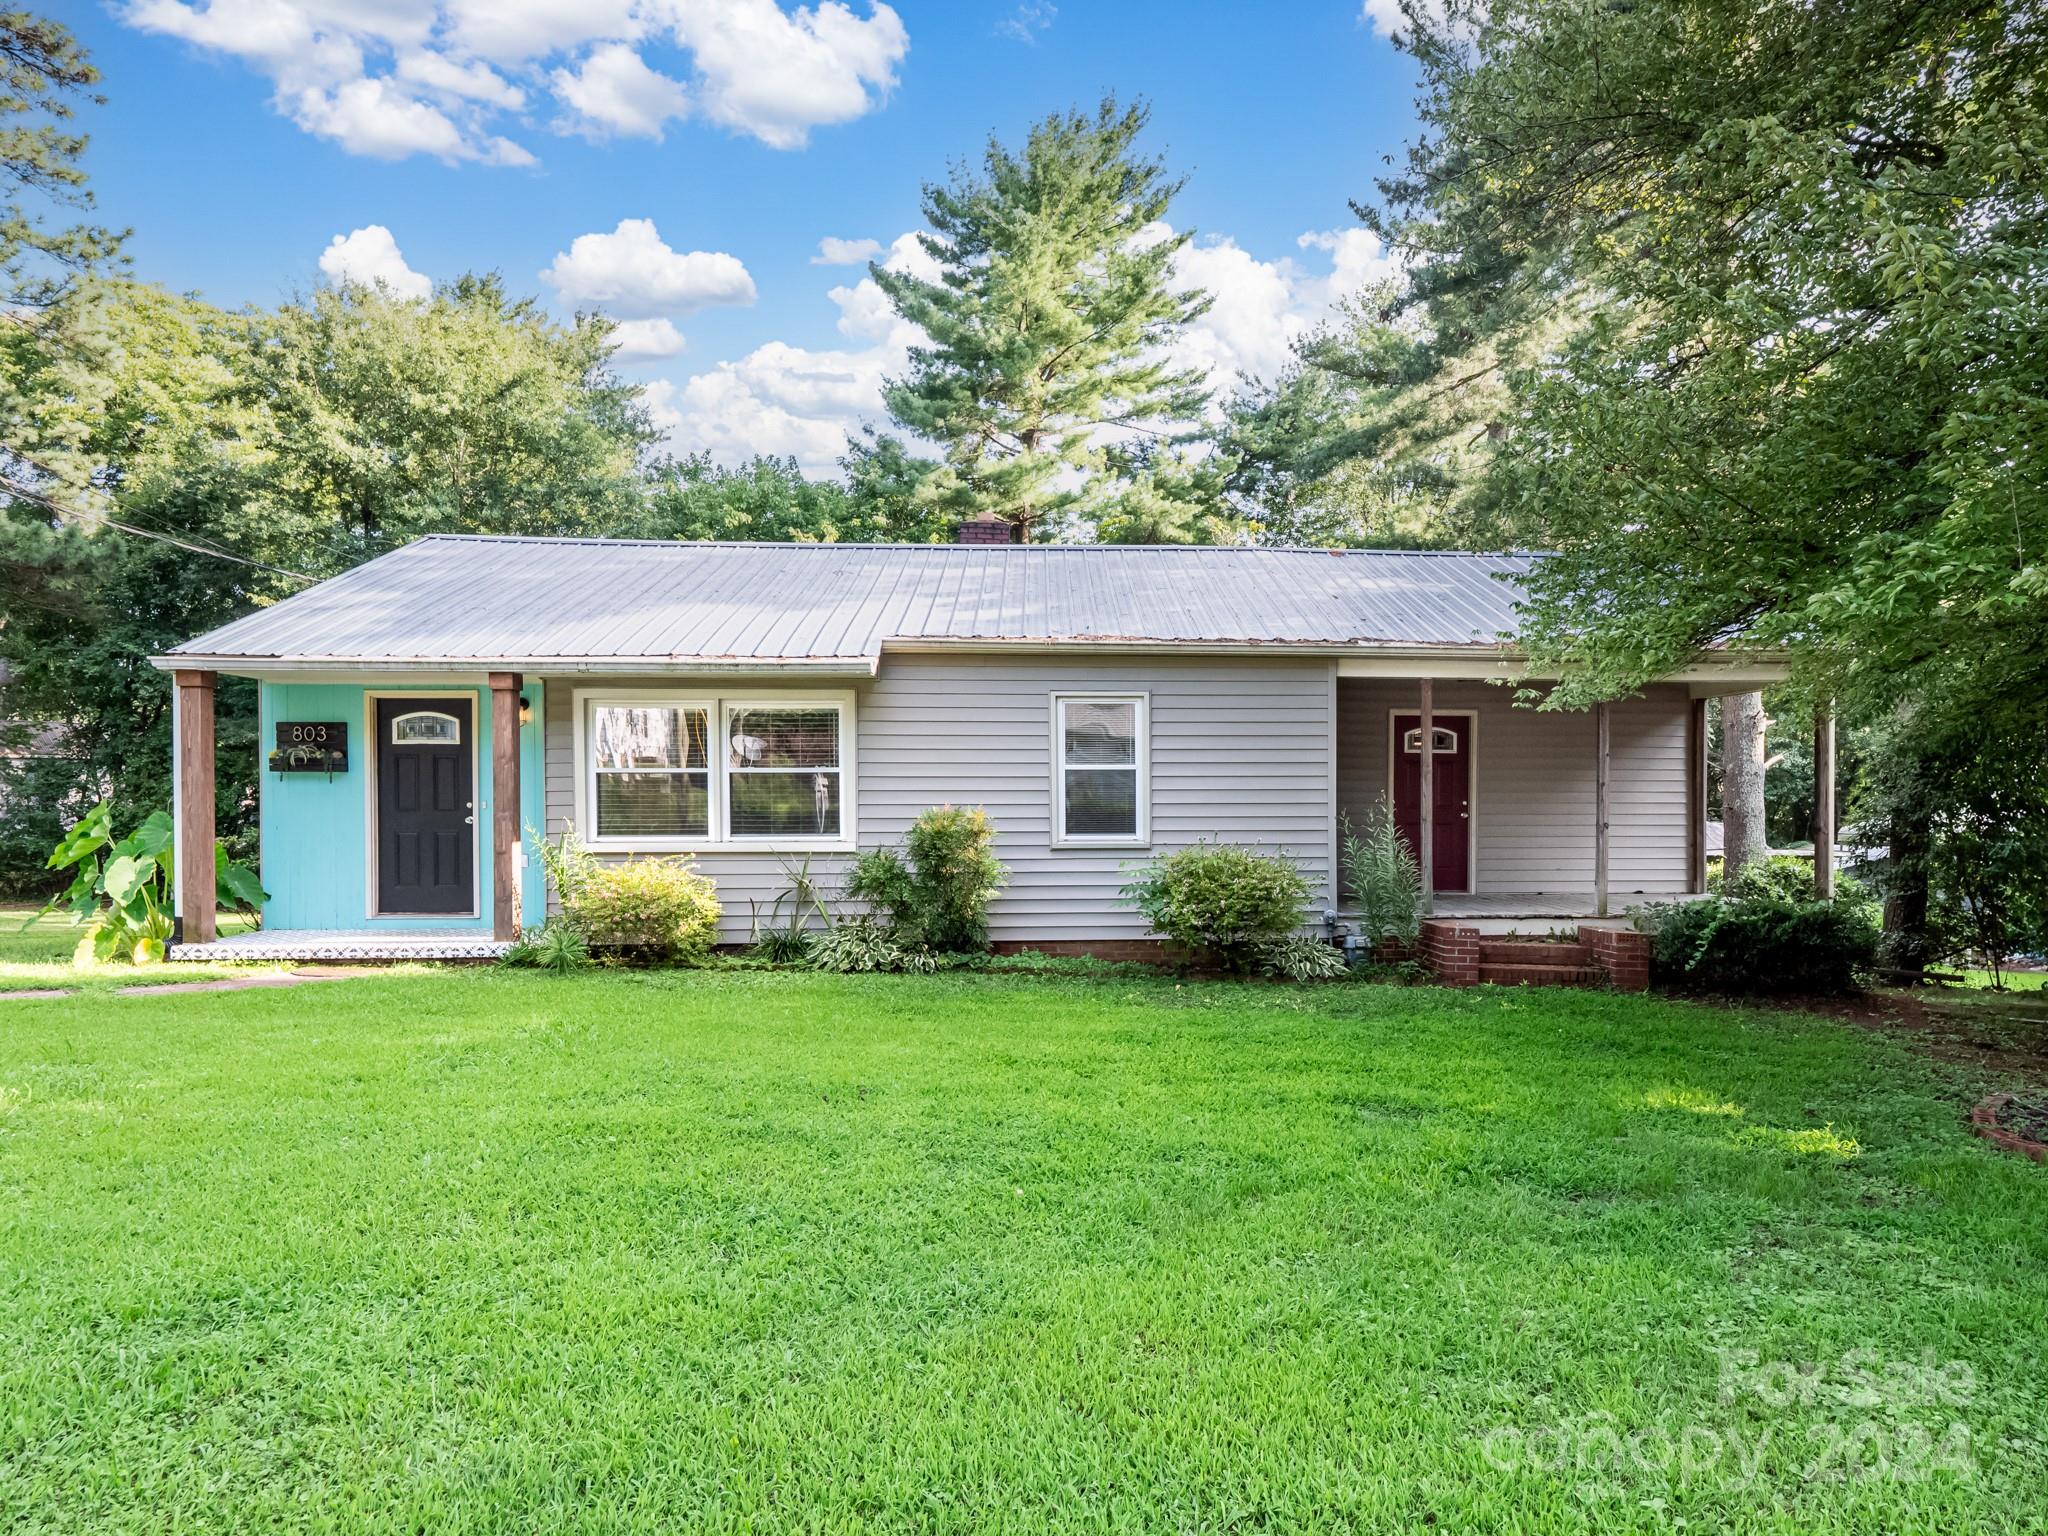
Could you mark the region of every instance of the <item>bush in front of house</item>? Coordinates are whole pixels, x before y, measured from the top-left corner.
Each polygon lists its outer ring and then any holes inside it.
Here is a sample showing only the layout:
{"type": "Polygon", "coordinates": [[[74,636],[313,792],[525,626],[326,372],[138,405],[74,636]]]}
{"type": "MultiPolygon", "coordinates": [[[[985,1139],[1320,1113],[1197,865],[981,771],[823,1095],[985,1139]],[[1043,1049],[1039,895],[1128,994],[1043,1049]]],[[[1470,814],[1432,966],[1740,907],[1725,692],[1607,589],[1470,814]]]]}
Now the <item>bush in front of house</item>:
{"type": "Polygon", "coordinates": [[[1007,871],[993,851],[995,827],[983,808],[944,805],[921,812],[906,834],[901,849],[874,849],[858,855],[845,881],[844,896],[867,905],[872,916],[863,920],[882,931],[897,948],[907,953],[970,954],[988,950],[988,907],[1007,879],[1007,871]]]}
{"type": "Polygon", "coordinates": [[[1652,935],[1652,975],[1667,984],[1726,993],[1834,995],[1856,991],[1860,974],[1875,962],[1879,932],[1870,904],[1787,900],[1774,896],[1734,898],[1712,897],[1696,901],[1650,905],[1635,914],[1636,927],[1652,935]]]}
{"type": "Polygon", "coordinates": [[[1310,883],[1291,859],[1236,845],[1203,843],[1154,859],[1123,888],[1122,900],[1144,914],[1155,932],[1195,954],[1212,957],[1231,972],[1246,974],[1260,968],[1261,955],[1298,932],[1310,893],[1310,883]]]}
{"type": "Polygon", "coordinates": [[[1347,817],[1343,827],[1342,859],[1347,891],[1359,915],[1360,934],[1368,955],[1377,953],[1389,940],[1411,947],[1417,938],[1423,910],[1421,869],[1415,855],[1397,829],[1390,810],[1383,804],[1368,818],[1363,833],[1355,833],[1347,817]]]}
{"type": "Polygon", "coordinates": [[[543,862],[561,904],[560,921],[582,940],[592,954],[658,963],[699,964],[708,956],[722,911],[712,880],[696,872],[688,857],[641,858],[605,863],[594,858],[568,827],[557,846],[540,840],[543,862]]]}
{"type": "MultiPolygon", "coordinates": [[[[1814,867],[1811,860],[1790,855],[1774,855],[1747,863],[1732,881],[1722,873],[1711,872],[1710,887],[1729,899],[1773,899],[1797,904],[1815,900],[1814,867]]],[[[1874,904],[1876,897],[1864,883],[1853,876],[1837,870],[1834,879],[1834,900],[1854,907],[1874,904]]]]}

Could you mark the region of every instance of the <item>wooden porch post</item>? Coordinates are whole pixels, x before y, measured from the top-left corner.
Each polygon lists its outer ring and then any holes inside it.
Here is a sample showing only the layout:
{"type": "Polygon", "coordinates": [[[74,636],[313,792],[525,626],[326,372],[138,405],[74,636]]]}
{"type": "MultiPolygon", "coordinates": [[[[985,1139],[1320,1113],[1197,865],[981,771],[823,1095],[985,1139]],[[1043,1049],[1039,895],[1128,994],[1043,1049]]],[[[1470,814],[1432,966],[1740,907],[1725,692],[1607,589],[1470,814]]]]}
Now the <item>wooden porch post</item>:
{"type": "Polygon", "coordinates": [[[1604,701],[1594,705],[1596,745],[1595,781],[1595,894],[1596,916],[1604,919],[1609,913],[1610,817],[1610,706],[1604,701]]]}
{"type": "Polygon", "coordinates": [[[1425,915],[1434,911],[1434,849],[1433,684],[1432,679],[1424,678],[1420,683],[1419,813],[1418,860],[1421,868],[1422,908],[1425,915]]]}
{"type": "Polygon", "coordinates": [[[216,937],[215,813],[215,672],[203,670],[178,670],[173,672],[178,744],[177,760],[179,818],[175,831],[175,873],[178,884],[177,903],[182,922],[182,942],[196,944],[211,943],[216,937]]]}
{"type": "Polygon", "coordinates": [[[1835,783],[1835,725],[1830,704],[1825,700],[1816,707],[1813,752],[1815,795],[1814,826],[1814,881],[1816,898],[1831,901],[1835,889],[1834,844],[1836,829],[1835,783]]]}
{"type": "Polygon", "coordinates": [[[516,864],[520,838],[520,694],[522,679],[519,673],[489,673],[492,706],[493,938],[502,941],[516,939],[520,930],[519,873],[516,864]]]}
{"type": "Polygon", "coordinates": [[[1707,700],[1700,698],[1691,701],[1688,715],[1687,738],[1688,890],[1695,894],[1706,892],[1706,830],[1708,787],[1708,743],[1707,700]]]}

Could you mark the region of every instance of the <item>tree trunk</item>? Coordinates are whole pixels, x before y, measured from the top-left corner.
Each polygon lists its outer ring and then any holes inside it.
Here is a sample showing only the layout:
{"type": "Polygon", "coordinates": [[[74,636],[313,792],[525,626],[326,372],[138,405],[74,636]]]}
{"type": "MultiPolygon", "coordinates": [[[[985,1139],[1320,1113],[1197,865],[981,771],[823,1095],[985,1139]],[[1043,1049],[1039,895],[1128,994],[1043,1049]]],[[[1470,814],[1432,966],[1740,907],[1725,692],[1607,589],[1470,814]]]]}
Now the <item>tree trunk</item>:
{"type": "Polygon", "coordinates": [[[1916,802],[1894,805],[1887,826],[1888,857],[1884,880],[1882,958],[1909,985],[1921,981],[1934,947],[1929,929],[1930,895],[1926,862],[1931,832],[1929,820],[1916,802]]]}
{"type": "Polygon", "coordinates": [[[1767,850],[1765,779],[1766,718],[1761,692],[1728,696],[1721,700],[1721,786],[1723,837],[1723,885],[1725,890],[1748,864],[1763,859],[1767,850]]]}

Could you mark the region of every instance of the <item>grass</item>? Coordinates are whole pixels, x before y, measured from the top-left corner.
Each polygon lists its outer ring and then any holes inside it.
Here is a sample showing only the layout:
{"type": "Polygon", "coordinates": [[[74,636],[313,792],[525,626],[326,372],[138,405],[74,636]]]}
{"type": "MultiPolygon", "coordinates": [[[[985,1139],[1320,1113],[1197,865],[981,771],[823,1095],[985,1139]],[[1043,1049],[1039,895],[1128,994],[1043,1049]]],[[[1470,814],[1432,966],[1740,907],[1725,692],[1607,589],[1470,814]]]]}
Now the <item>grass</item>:
{"type": "Polygon", "coordinates": [[[1886,1038],[1823,1020],[1587,993],[1283,987],[1015,977],[835,978],[773,973],[608,973],[563,979],[480,968],[274,990],[127,1000],[97,992],[0,1008],[0,1528],[45,1531],[1112,1531],[1589,1530],[2040,1530],[2048,1459],[2048,1186],[2042,1171],[1967,1138],[1926,1064],[1886,1038]],[[1761,1370],[1819,1361],[1819,1377],[1761,1370]]]}

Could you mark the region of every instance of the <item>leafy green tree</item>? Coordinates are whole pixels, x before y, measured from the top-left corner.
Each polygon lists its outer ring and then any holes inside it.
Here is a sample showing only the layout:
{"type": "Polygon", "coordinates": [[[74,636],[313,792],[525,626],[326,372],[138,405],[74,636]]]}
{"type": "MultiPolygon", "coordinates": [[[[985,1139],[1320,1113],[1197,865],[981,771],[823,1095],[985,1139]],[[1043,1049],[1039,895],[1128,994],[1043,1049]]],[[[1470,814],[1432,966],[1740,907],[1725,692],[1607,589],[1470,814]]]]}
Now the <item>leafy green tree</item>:
{"type": "Polygon", "coordinates": [[[248,411],[261,508],[310,542],[320,572],[336,571],[429,532],[599,535],[630,524],[639,512],[638,455],[653,436],[636,390],[617,378],[607,362],[611,322],[595,315],[556,325],[532,299],[513,298],[496,275],[459,277],[422,302],[355,285],[320,291],[251,321],[248,347],[235,361],[235,400],[248,411]]]}
{"type": "Polygon", "coordinates": [[[2031,657],[2010,679],[2048,694],[2048,505],[2040,403],[2048,393],[2048,352],[2027,342],[2043,330],[2048,154],[2039,90],[2048,19],[2038,7],[1965,0],[1898,5],[1882,0],[1696,0],[1664,5],[1562,5],[1502,0],[1413,27],[1427,134],[1383,191],[1415,260],[1415,292],[1448,377],[1484,369],[1561,311],[1574,316],[1562,346],[1509,378],[1513,409],[1495,460],[1495,488],[1562,552],[1536,579],[1528,635],[1546,656],[1573,664],[1564,702],[1621,692],[1717,643],[1793,646],[1837,688],[1891,695],[1945,655],[2031,657]]]}
{"type": "Polygon", "coordinates": [[[1244,389],[1230,402],[1218,446],[1228,497],[1249,536],[1265,543],[1330,547],[1466,547],[1477,537],[1463,502],[1471,485],[1482,477],[1492,434],[1484,427],[1467,437],[1448,433],[1436,410],[1446,395],[1435,384],[1435,353],[1422,335],[1393,316],[1396,293],[1391,288],[1344,303],[1335,319],[1296,346],[1294,359],[1274,383],[1244,389]]]}
{"type": "MultiPolygon", "coordinates": [[[[419,304],[361,288],[321,293],[283,310],[232,315],[140,285],[100,280],[79,285],[80,312],[96,341],[90,369],[33,369],[38,400],[22,418],[43,435],[19,446],[33,460],[50,441],[91,470],[83,484],[20,485],[0,516],[0,657],[10,672],[4,699],[15,737],[55,738],[59,755],[0,760],[0,792],[9,806],[0,835],[0,878],[18,887],[44,879],[40,862],[62,824],[103,798],[126,823],[169,803],[170,691],[146,657],[425,532],[610,533],[633,523],[642,497],[637,458],[648,433],[635,396],[604,367],[604,322],[555,326],[492,279],[463,279],[419,304]]],[[[237,854],[252,852],[256,729],[254,686],[224,678],[216,699],[220,829],[237,854]]],[[[43,345],[33,335],[0,331],[0,353],[20,357],[43,345]]]]}
{"type": "MultiPolygon", "coordinates": [[[[926,250],[943,269],[936,281],[872,264],[869,271],[903,317],[921,327],[931,343],[912,350],[909,372],[884,392],[891,414],[909,432],[945,447],[945,462],[919,487],[922,499],[954,521],[993,511],[1030,536],[1092,521],[1130,487],[1113,442],[1131,436],[1173,439],[1197,430],[1208,394],[1199,370],[1172,367],[1163,350],[1211,301],[1173,283],[1174,258],[1190,236],[1168,232],[1165,217],[1182,184],[1134,148],[1149,113],[1109,99],[1093,115],[1076,112],[1051,116],[1033,127],[1021,152],[990,141],[978,172],[961,167],[949,183],[925,188],[926,250]]],[[[1169,495],[1173,487],[1155,481],[1150,494],[1169,495]]]]}
{"type": "Polygon", "coordinates": [[[852,443],[843,461],[846,481],[807,479],[793,459],[759,456],[736,468],[720,467],[707,453],[662,461],[649,472],[644,507],[631,529],[639,537],[817,542],[942,542],[950,536],[950,523],[918,500],[915,488],[930,464],[910,456],[897,439],[870,436],[852,443]]]}
{"type": "Polygon", "coordinates": [[[1437,21],[1417,9],[1408,37],[1422,70],[1424,134],[1373,216],[1411,251],[1412,298],[1446,389],[1500,389],[1507,399],[1486,495],[1559,555],[1535,575],[1523,634],[1539,657],[1568,669],[1558,706],[1624,693],[1715,645],[1790,648],[1807,691],[1835,693],[1857,718],[1882,718],[1907,701],[1976,713],[2043,708],[2048,695],[2048,475],[2041,401],[2048,396],[2048,352],[2031,342],[2048,328],[2048,140],[2040,98],[2048,12],[1994,0],[1690,0],[1652,5],[1452,2],[1437,21]]]}

